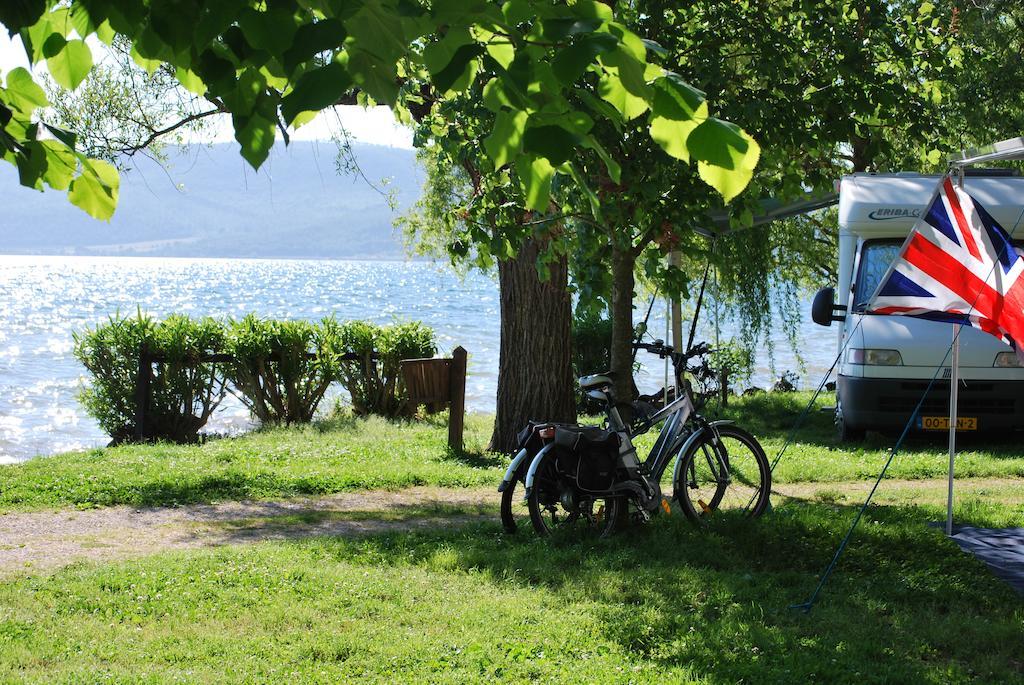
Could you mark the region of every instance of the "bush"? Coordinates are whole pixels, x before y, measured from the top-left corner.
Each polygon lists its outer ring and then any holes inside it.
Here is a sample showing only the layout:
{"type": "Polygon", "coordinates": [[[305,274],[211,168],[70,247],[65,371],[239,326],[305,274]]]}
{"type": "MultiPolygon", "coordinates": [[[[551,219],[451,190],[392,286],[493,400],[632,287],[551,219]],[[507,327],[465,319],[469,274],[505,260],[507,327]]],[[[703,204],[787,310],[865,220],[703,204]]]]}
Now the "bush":
{"type": "Polygon", "coordinates": [[[341,348],[338,322],[330,317],[319,322],[267,320],[251,314],[240,320],[231,320],[227,327],[225,351],[236,358],[226,365],[227,376],[235,388],[234,393],[249,409],[254,417],[264,424],[286,424],[310,422],[330,384],[338,376],[341,348]]]}
{"type": "Polygon", "coordinates": [[[722,371],[727,371],[730,385],[734,387],[747,382],[752,376],[754,364],[754,350],[748,345],[734,339],[731,339],[714,348],[709,360],[710,367],[720,376],[722,371]]]}
{"type": "Polygon", "coordinates": [[[343,351],[360,355],[359,361],[343,361],[339,367],[338,380],[350,394],[353,413],[359,415],[374,414],[392,418],[411,415],[417,409],[409,405],[400,372],[400,360],[432,357],[437,352],[434,331],[418,322],[401,323],[382,327],[365,321],[350,321],[340,326],[338,334],[343,351]],[[374,351],[378,356],[376,360],[371,357],[374,351]]]}
{"type": "Polygon", "coordinates": [[[212,363],[197,363],[198,356],[219,351],[224,341],[223,326],[213,319],[193,320],[186,316],[172,315],[160,323],[140,312],[134,317],[112,316],[107,323],[74,335],[74,354],[91,375],[91,384],[80,393],[80,399],[87,411],[116,444],[136,439],[136,386],[138,378],[140,349],[165,357],[165,362],[152,365],[149,397],[143,424],[143,438],[149,440],[159,439],[177,442],[193,442],[225,394],[224,379],[212,363]]]}

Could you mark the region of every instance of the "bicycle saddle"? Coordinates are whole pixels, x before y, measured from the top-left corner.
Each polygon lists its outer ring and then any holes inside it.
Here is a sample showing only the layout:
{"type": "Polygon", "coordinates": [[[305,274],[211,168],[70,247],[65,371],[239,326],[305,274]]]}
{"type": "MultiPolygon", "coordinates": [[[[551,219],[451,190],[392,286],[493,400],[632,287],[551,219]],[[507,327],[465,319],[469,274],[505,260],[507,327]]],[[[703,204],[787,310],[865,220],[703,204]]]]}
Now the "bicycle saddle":
{"type": "Polygon", "coordinates": [[[611,371],[603,374],[595,374],[582,377],[579,380],[580,387],[584,390],[589,390],[612,385],[615,374],[611,371]]]}

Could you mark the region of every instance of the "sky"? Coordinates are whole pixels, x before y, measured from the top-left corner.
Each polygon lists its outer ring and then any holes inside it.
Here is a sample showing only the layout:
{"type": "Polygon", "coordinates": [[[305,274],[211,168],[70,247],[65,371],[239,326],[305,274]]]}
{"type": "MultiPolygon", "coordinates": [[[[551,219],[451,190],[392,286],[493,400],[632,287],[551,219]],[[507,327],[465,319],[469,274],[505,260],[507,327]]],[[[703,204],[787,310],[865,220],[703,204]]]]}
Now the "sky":
{"type": "MultiPolygon", "coordinates": [[[[333,131],[337,129],[336,123],[339,116],[343,125],[353,139],[359,142],[405,148],[412,148],[412,135],[410,131],[397,123],[387,107],[365,108],[355,106],[337,107],[337,113],[325,112],[309,123],[292,133],[292,140],[330,140],[333,131]]],[[[28,61],[19,38],[11,39],[4,31],[0,31],[0,71],[6,72],[19,66],[28,68],[28,61]]],[[[225,116],[218,125],[213,142],[231,142],[233,138],[229,119],[225,116]]],[[[95,58],[99,59],[102,45],[92,44],[95,58]]],[[[44,67],[37,67],[37,72],[44,67]]]]}

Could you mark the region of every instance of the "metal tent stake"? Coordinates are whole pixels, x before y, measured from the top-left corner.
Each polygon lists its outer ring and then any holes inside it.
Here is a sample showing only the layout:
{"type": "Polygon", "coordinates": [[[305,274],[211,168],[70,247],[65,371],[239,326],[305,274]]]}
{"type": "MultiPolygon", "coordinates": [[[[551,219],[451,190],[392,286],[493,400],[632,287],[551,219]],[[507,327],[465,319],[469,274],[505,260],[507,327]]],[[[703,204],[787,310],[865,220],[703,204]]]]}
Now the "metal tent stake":
{"type": "Polygon", "coordinates": [[[946,524],[945,528],[947,536],[952,536],[953,514],[954,467],[955,463],[957,419],[958,415],[959,357],[959,336],[961,324],[954,324],[951,363],[950,410],[948,486],[946,524]]]}

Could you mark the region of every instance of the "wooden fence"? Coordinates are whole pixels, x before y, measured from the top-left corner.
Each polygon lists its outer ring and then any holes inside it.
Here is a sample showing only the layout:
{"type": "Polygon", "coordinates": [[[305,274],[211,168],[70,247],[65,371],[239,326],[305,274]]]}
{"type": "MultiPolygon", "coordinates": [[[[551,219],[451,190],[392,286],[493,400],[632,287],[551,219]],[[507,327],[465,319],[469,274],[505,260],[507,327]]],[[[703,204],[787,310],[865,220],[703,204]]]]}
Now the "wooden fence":
{"type": "MultiPolygon", "coordinates": [[[[401,371],[411,403],[426,405],[428,412],[433,413],[450,407],[448,445],[450,449],[461,452],[463,448],[467,351],[460,346],[453,351],[452,359],[423,359],[401,360],[401,371]]],[[[140,442],[144,440],[144,424],[149,403],[152,365],[167,362],[166,356],[150,353],[144,348],[140,351],[135,393],[135,436],[140,442]]],[[[237,360],[232,354],[207,354],[190,361],[193,365],[205,363],[229,363],[237,360]]],[[[365,359],[365,355],[349,353],[341,356],[341,361],[359,361],[365,359]]],[[[279,355],[268,355],[266,362],[280,362],[279,355]]],[[[313,353],[307,353],[307,358],[312,359],[317,356],[313,353]]],[[[374,352],[369,358],[378,359],[374,352]]]]}

